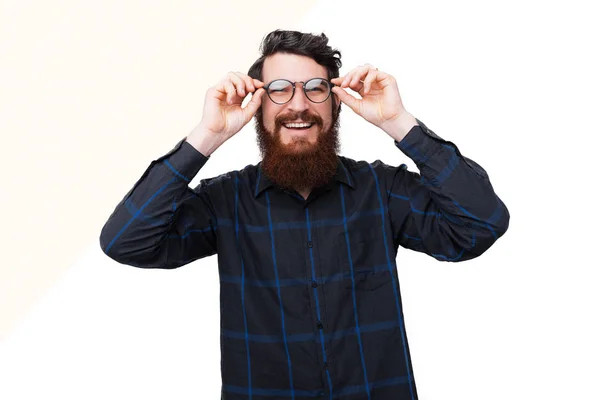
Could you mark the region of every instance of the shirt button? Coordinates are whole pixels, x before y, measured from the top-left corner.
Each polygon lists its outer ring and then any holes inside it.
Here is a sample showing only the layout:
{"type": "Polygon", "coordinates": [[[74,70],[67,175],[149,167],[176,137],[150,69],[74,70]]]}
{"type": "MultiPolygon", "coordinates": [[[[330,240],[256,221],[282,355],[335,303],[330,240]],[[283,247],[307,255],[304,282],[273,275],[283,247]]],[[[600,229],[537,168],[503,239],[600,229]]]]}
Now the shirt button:
{"type": "Polygon", "coordinates": [[[323,329],[323,326],[321,322],[320,321],[317,323],[317,327],[320,329],[323,329]]]}
{"type": "Polygon", "coordinates": [[[312,287],[315,288],[318,286],[318,285],[316,281],[312,281],[312,287]]]}
{"type": "Polygon", "coordinates": [[[309,248],[312,248],[313,247],[312,242],[313,241],[308,241],[307,245],[308,245],[309,248]]]}

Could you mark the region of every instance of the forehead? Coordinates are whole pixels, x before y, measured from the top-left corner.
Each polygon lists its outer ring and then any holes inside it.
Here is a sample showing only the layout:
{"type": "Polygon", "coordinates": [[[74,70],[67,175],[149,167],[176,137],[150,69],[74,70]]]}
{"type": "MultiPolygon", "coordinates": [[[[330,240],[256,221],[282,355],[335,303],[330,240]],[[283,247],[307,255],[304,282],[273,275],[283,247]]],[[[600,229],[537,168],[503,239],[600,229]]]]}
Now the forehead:
{"type": "Polygon", "coordinates": [[[266,58],[263,65],[263,82],[267,83],[275,79],[283,78],[295,81],[305,81],[311,78],[319,77],[323,78],[327,78],[327,69],[323,66],[317,63],[309,57],[293,54],[277,53],[266,58]]]}

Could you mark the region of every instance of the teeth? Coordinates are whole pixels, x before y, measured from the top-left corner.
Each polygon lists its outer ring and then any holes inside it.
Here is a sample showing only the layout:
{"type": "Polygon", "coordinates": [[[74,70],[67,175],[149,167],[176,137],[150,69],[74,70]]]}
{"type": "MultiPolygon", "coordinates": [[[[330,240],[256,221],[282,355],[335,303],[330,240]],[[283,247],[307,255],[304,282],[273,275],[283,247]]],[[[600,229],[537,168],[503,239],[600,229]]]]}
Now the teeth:
{"type": "Polygon", "coordinates": [[[313,124],[307,123],[287,123],[289,124],[284,124],[285,127],[290,128],[306,128],[311,126],[313,124]]]}

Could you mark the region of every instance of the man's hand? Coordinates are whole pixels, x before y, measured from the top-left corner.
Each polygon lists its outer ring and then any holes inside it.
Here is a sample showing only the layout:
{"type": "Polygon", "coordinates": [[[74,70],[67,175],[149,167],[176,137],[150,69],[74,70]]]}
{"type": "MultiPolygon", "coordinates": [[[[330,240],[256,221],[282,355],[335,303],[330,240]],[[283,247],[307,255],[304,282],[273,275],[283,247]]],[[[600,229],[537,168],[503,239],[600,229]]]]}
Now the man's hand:
{"type": "Polygon", "coordinates": [[[193,146],[207,156],[223,143],[242,129],[251,119],[261,105],[262,96],[265,92],[264,83],[259,80],[251,78],[247,75],[240,72],[230,72],[216,84],[209,88],[206,93],[203,113],[201,122],[186,139],[193,146]],[[252,94],[252,99],[244,108],[240,107],[247,94],[252,94]]]}
{"type": "Polygon", "coordinates": [[[347,105],[355,112],[371,123],[380,128],[397,141],[401,141],[411,128],[417,124],[416,119],[409,113],[405,109],[402,102],[395,78],[391,75],[381,71],[369,64],[366,64],[355,68],[344,76],[332,79],[331,82],[337,85],[332,88],[333,93],[337,95],[343,103],[347,105]],[[357,99],[345,91],[346,86],[361,95],[361,99],[357,99]]]}

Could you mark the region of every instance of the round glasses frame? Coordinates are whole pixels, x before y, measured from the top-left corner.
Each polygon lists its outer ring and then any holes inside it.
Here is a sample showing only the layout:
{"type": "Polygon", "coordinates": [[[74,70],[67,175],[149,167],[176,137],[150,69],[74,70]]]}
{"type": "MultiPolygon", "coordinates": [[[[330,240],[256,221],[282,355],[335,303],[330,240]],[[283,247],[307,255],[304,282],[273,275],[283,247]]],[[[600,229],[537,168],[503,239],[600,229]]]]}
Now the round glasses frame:
{"type": "Polygon", "coordinates": [[[289,80],[285,79],[277,79],[270,82],[265,86],[266,93],[271,101],[276,104],[281,105],[285,104],[292,100],[295,94],[296,87],[296,83],[302,83],[302,89],[304,94],[307,98],[311,102],[319,104],[324,102],[328,100],[332,92],[331,87],[335,85],[326,79],[322,78],[312,78],[305,82],[301,81],[293,82],[289,80]],[[279,82],[280,81],[284,81],[290,83],[292,87],[292,93],[290,97],[287,101],[283,102],[278,102],[272,99],[269,90],[270,86],[275,82],[279,82]],[[306,88],[308,83],[315,80],[319,80],[326,83],[328,87],[328,92],[327,96],[324,100],[320,101],[315,101],[310,98],[306,92],[306,88]]]}

